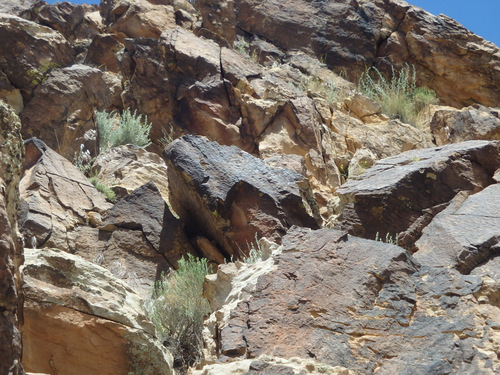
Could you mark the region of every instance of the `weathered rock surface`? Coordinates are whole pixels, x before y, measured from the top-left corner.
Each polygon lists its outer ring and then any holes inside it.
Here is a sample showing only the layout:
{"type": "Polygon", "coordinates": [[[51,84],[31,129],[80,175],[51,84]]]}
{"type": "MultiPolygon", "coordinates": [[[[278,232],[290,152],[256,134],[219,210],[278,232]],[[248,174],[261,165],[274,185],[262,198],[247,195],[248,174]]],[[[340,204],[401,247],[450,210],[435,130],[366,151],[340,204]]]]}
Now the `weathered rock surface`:
{"type": "Polygon", "coordinates": [[[469,105],[475,102],[490,106],[497,105],[499,93],[498,84],[500,77],[498,67],[500,63],[500,49],[493,44],[470,32],[457,22],[445,16],[434,16],[419,8],[402,1],[361,1],[347,0],[319,3],[300,0],[289,2],[285,8],[278,0],[267,1],[255,0],[237,0],[235,4],[237,25],[242,31],[262,37],[284,49],[302,49],[324,57],[328,65],[339,72],[343,70],[354,80],[369,66],[377,65],[390,74],[391,70],[388,62],[399,69],[408,63],[416,66],[418,83],[431,87],[446,105],[469,105]]]}
{"type": "Polygon", "coordinates": [[[170,5],[165,5],[166,2],[160,2],[141,0],[135,0],[134,2],[112,1],[105,2],[102,13],[109,12],[106,22],[108,26],[107,31],[116,35],[122,41],[126,38],[158,38],[165,29],[177,27],[174,13],[174,8],[170,5]],[[106,6],[112,5],[111,11],[106,6]]]}
{"type": "MultiPolygon", "coordinates": [[[[487,311],[498,317],[498,306],[478,304],[474,294],[481,292],[482,277],[463,275],[452,269],[420,266],[408,252],[396,246],[353,237],[336,230],[312,230],[294,227],[283,239],[283,253],[274,256],[274,271],[260,275],[250,298],[239,303],[231,312],[228,320],[219,327],[219,350],[220,362],[268,356],[311,358],[331,366],[340,366],[360,374],[411,374],[474,373],[493,374],[498,371],[500,364],[496,355],[495,317],[483,315],[487,311]]],[[[492,276],[491,267],[484,277],[492,276]]]]}
{"type": "Polygon", "coordinates": [[[168,202],[168,171],[165,162],[160,156],[133,145],[123,145],[106,150],[97,156],[93,163],[93,168],[97,173],[99,180],[112,187],[118,197],[123,197],[129,194],[134,190],[151,181],[155,184],[164,200],[168,202]]]}
{"type": "Polygon", "coordinates": [[[24,152],[24,148],[21,136],[21,124],[19,119],[12,108],[0,100],[0,143],[1,147],[0,154],[0,309],[1,313],[0,318],[0,373],[12,375],[23,375],[23,370],[21,364],[21,337],[18,329],[19,299],[21,280],[19,273],[19,267],[22,262],[22,246],[17,234],[17,210],[19,202],[19,196],[18,189],[24,152]]]}
{"type": "Polygon", "coordinates": [[[319,363],[311,359],[295,358],[289,359],[267,356],[261,358],[253,359],[244,359],[228,363],[206,365],[200,370],[192,372],[192,375],[212,375],[229,374],[234,375],[238,374],[243,375],[300,375],[307,374],[316,375],[320,374],[335,375],[355,375],[356,372],[337,366],[334,367],[319,363]]]}
{"type": "Polygon", "coordinates": [[[419,236],[421,231],[439,211],[445,208],[455,195],[461,191],[478,192],[494,182],[492,177],[500,165],[500,155],[498,143],[485,141],[469,141],[436,148],[409,151],[393,157],[381,160],[355,180],[350,180],[337,190],[341,200],[342,226],[354,235],[375,239],[377,232],[382,239],[388,234],[394,237],[398,232],[403,245],[409,247],[419,236]]]}
{"type": "Polygon", "coordinates": [[[20,16],[25,12],[30,10],[37,1],[38,0],[4,0],[0,5],[0,13],[5,13],[13,15],[20,16]]]}
{"type": "Polygon", "coordinates": [[[4,57],[0,62],[0,68],[14,87],[20,90],[25,101],[29,100],[32,90],[43,81],[50,70],[56,67],[61,67],[69,65],[73,62],[73,52],[68,42],[60,33],[49,28],[15,16],[1,13],[0,18],[0,40],[4,41],[0,44],[0,55],[4,57]]]}
{"type": "MultiPolygon", "coordinates": [[[[175,30],[167,31],[162,34],[161,45],[164,55],[164,64],[172,73],[172,83],[175,90],[174,99],[178,101],[176,112],[179,122],[191,133],[207,136],[210,139],[226,145],[234,145],[250,151],[254,147],[250,143],[250,139],[244,137],[241,130],[241,121],[240,114],[235,101],[233,89],[224,72],[226,65],[222,65],[221,48],[215,42],[196,37],[193,33],[177,27],[175,30]]],[[[237,53],[229,50],[233,54],[237,53]]]]}
{"type": "Polygon", "coordinates": [[[448,107],[435,107],[430,109],[432,116],[429,124],[436,144],[441,145],[460,142],[470,140],[500,140],[500,110],[478,106],[472,106],[459,110],[448,107]]]}
{"type": "Polygon", "coordinates": [[[54,70],[48,75],[47,79],[34,90],[34,95],[21,114],[21,121],[26,125],[23,131],[24,138],[37,137],[43,140],[50,147],[56,150],[66,158],[72,160],[82,143],[93,152],[96,148],[94,111],[105,108],[111,104],[111,93],[106,82],[102,71],[83,65],[77,64],[70,67],[54,70]]]}
{"type": "Polygon", "coordinates": [[[318,217],[317,211],[310,211],[310,189],[306,179],[289,170],[283,169],[273,169],[260,160],[234,147],[223,146],[199,136],[185,136],[170,144],[163,154],[169,168],[169,184],[171,188],[171,205],[183,222],[189,225],[186,229],[193,236],[200,234],[213,241],[225,256],[241,256],[240,252],[246,252],[247,244],[253,241],[256,235],[278,241],[291,225],[298,225],[316,228],[319,224],[308,212],[318,217]]]}
{"type": "Polygon", "coordinates": [[[219,44],[223,45],[225,44],[232,47],[236,36],[236,27],[234,7],[234,1],[232,0],[217,1],[209,0],[197,0],[196,5],[201,14],[202,22],[202,29],[197,32],[200,34],[209,37],[219,42],[219,44]],[[209,33],[204,32],[205,30],[209,33]]]}
{"type": "MultiPolygon", "coordinates": [[[[164,64],[159,41],[155,39],[137,38],[139,39],[126,39],[124,43],[125,49],[121,63],[123,78],[123,91],[121,95],[124,107],[136,108],[141,113],[148,116],[148,120],[152,123],[151,140],[158,140],[162,138],[164,130],[169,133],[175,112],[175,88],[172,88],[172,75],[164,64]]],[[[161,155],[164,147],[153,144],[154,151],[161,155]]]]}
{"type": "Polygon", "coordinates": [[[453,199],[448,207],[436,216],[432,222],[423,230],[421,238],[415,243],[416,257],[422,264],[445,267],[452,267],[465,274],[469,274],[475,267],[489,260],[500,252],[500,199],[500,183],[489,186],[480,192],[467,197],[467,194],[459,194],[453,199]]]}
{"type": "Polygon", "coordinates": [[[81,226],[68,234],[69,250],[85,259],[108,269],[116,277],[124,281],[145,299],[150,296],[153,284],[165,272],[170,268],[168,261],[161,253],[160,236],[163,230],[163,222],[164,212],[168,208],[159,191],[152,181],[135,190],[117,203],[103,215],[100,222],[93,227],[81,226]]]}
{"type": "Polygon", "coordinates": [[[23,268],[25,301],[24,309],[23,352],[23,363],[27,371],[64,374],[84,373],[89,374],[127,374],[138,371],[144,374],[172,374],[172,357],[155,339],[154,327],[146,317],[142,301],[136,293],[106,270],[77,256],[59,250],[45,249],[25,249],[26,260],[23,268]]]}
{"type": "Polygon", "coordinates": [[[50,5],[41,5],[36,13],[35,21],[42,25],[47,26],[60,32],[73,46],[76,54],[83,51],[90,41],[102,31],[102,26],[100,17],[95,17],[97,12],[97,7],[84,4],[73,4],[69,2],[63,2],[50,5]]]}
{"type": "Polygon", "coordinates": [[[38,139],[33,138],[26,141],[26,157],[24,163],[24,174],[20,184],[20,194],[23,200],[20,211],[19,224],[27,246],[39,246],[47,246],[62,249],[68,249],[68,233],[79,225],[85,225],[91,214],[101,214],[111,207],[110,203],[106,202],[104,197],[74,165],[51,149],[38,139]]]}

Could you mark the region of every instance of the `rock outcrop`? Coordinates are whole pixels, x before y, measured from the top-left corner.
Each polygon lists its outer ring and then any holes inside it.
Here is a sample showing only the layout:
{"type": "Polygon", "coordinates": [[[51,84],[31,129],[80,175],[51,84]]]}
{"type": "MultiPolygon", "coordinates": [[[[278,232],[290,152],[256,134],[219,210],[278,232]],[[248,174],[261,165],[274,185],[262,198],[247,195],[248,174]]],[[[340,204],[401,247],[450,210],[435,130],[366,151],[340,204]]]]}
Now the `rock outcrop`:
{"type": "Polygon", "coordinates": [[[409,151],[393,157],[381,160],[355,180],[350,180],[336,191],[341,201],[339,212],[342,216],[342,226],[352,234],[373,239],[378,235],[383,239],[388,234],[393,237],[398,234],[404,245],[410,248],[412,243],[419,237],[421,231],[437,213],[446,207],[456,194],[464,191],[475,193],[494,183],[493,176],[500,165],[500,155],[498,143],[486,141],[469,141],[436,148],[409,151]]]}
{"type": "Polygon", "coordinates": [[[0,374],[22,375],[20,331],[24,334],[24,360],[28,371],[63,374],[167,374],[172,372],[172,360],[157,341],[139,297],[149,298],[152,285],[187,253],[206,258],[218,273],[209,277],[205,292],[215,313],[206,321],[205,366],[199,374],[399,374],[500,373],[498,328],[500,302],[498,201],[500,181],[499,111],[500,49],[445,16],[434,16],[401,0],[280,1],[276,0],[102,0],[100,5],[53,4],[32,0],[3,0],[0,5],[0,293],[0,374]],[[444,106],[428,106],[413,126],[383,115],[381,105],[359,93],[356,84],[361,74],[373,66],[386,78],[403,67],[416,74],[415,85],[432,87],[444,106]],[[120,112],[127,109],[145,116],[152,125],[147,151],[128,144],[99,153],[95,111],[120,112]],[[78,161],[78,150],[90,150],[83,169],[113,189],[119,200],[111,204],[69,160],[78,161]],[[24,320],[19,289],[22,252],[16,224],[24,236],[26,250],[24,320]],[[263,260],[254,264],[226,262],[250,255],[262,250],[263,260]],[[22,149],[19,132],[27,141],[23,177],[18,187],[22,149]],[[402,247],[372,241],[378,237],[402,247]]]}
{"type": "Polygon", "coordinates": [[[0,54],[4,57],[0,62],[0,69],[14,90],[19,90],[24,101],[28,102],[35,87],[44,81],[51,70],[72,64],[75,59],[70,45],[60,33],[50,28],[19,17],[2,13],[0,17],[0,38],[3,42],[0,47],[0,54]]]}
{"type": "Polygon", "coordinates": [[[460,110],[448,107],[432,107],[428,109],[431,115],[429,122],[429,126],[435,142],[438,146],[470,140],[500,140],[500,110],[478,106],[467,107],[460,110]]]}
{"type": "Polygon", "coordinates": [[[26,246],[35,247],[47,246],[62,249],[68,249],[68,234],[76,227],[87,223],[92,215],[102,214],[112,205],[105,200],[105,196],[96,189],[77,167],[48,147],[40,139],[32,138],[26,141],[26,157],[24,163],[24,174],[20,184],[20,192],[22,200],[19,219],[21,231],[24,237],[26,246]]]}
{"type": "MultiPolygon", "coordinates": [[[[495,354],[495,320],[484,314],[488,311],[498,317],[498,306],[479,304],[474,295],[482,290],[482,278],[477,275],[463,275],[453,269],[421,265],[406,251],[399,247],[374,241],[357,238],[336,230],[312,230],[293,227],[284,238],[282,253],[274,256],[273,271],[260,275],[250,296],[231,309],[228,320],[220,323],[218,334],[219,361],[233,361],[264,356],[311,358],[331,366],[340,366],[357,374],[401,374],[478,373],[493,374],[498,371],[500,364],[495,354]]],[[[484,278],[492,277],[492,267],[485,268],[484,278]]]]}
{"type": "Polygon", "coordinates": [[[21,115],[22,124],[30,124],[23,129],[24,138],[33,137],[40,138],[50,147],[66,158],[72,160],[82,144],[94,154],[96,153],[96,128],[94,116],[94,111],[100,109],[108,107],[111,103],[110,97],[111,93],[104,78],[104,73],[98,69],[78,64],[69,67],[52,70],[36,88],[33,93],[33,97],[26,106],[21,115]]]}
{"type": "Polygon", "coordinates": [[[134,190],[151,181],[155,184],[164,200],[168,202],[168,171],[164,160],[156,154],[147,151],[142,148],[131,145],[124,145],[112,148],[98,155],[92,164],[92,170],[96,172],[99,180],[112,188],[119,198],[123,198],[134,190]]]}
{"type": "Polygon", "coordinates": [[[500,236],[499,203],[500,184],[497,183],[489,186],[483,190],[475,194],[460,193],[451,201],[448,207],[438,214],[422,232],[421,238],[415,243],[416,259],[423,264],[445,267],[452,267],[465,274],[469,274],[475,267],[498,255],[500,251],[500,236]]]}
{"type": "Polygon", "coordinates": [[[307,179],[289,170],[271,168],[259,159],[233,146],[223,146],[199,136],[185,136],[173,142],[165,149],[164,156],[169,168],[169,182],[171,189],[171,205],[182,221],[190,224],[186,229],[192,236],[201,235],[206,237],[215,243],[224,256],[237,258],[246,253],[248,245],[257,237],[267,237],[278,242],[292,224],[315,228],[319,227],[315,217],[319,219],[317,207],[312,206],[311,194],[307,179]]]}
{"type": "Polygon", "coordinates": [[[20,292],[21,278],[19,274],[19,267],[22,263],[22,248],[17,229],[17,210],[19,202],[19,195],[18,191],[24,153],[24,148],[21,136],[21,123],[14,110],[0,99],[0,238],[0,369],[0,373],[12,375],[23,375],[23,370],[21,364],[21,339],[18,327],[18,320],[20,300],[20,292]]]}
{"type": "Polygon", "coordinates": [[[128,375],[132,372],[153,375],[172,375],[172,357],[155,339],[154,327],[147,318],[140,297],[128,286],[116,278],[108,271],[79,257],[59,250],[47,249],[25,249],[26,260],[23,267],[25,302],[24,306],[23,353],[23,363],[27,371],[48,373],[67,374],[83,373],[88,374],[128,375]]]}
{"type": "Polygon", "coordinates": [[[470,32],[454,20],[442,15],[434,16],[419,8],[402,1],[362,1],[348,0],[320,3],[299,0],[290,2],[285,7],[277,0],[237,0],[235,4],[237,26],[245,32],[263,38],[286,50],[299,49],[313,53],[319,57],[323,57],[328,65],[338,72],[343,71],[352,79],[357,78],[367,67],[376,66],[390,74],[391,67],[402,68],[406,63],[416,66],[418,83],[431,87],[445,104],[457,106],[478,103],[489,106],[497,105],[499,92],[497,83],[500,79],[498,67],[500,63],[500,48],[470,32]]]}

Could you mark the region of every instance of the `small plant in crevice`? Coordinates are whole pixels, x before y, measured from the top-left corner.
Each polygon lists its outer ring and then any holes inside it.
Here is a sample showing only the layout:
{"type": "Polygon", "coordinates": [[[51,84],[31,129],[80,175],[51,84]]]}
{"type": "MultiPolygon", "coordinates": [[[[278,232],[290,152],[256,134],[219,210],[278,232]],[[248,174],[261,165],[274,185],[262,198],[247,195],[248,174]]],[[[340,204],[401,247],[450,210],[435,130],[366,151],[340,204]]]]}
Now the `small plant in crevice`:
{"type": "Polygon", "coordinates": [[[375,237],[375,241],[387,243],[387,244],[398,245],[399,243],[399,233],[398,233],[393,237],[390,233],[386,233],[385,239],[379,237],[379,232],[377,232],[375,237]]]}
{"type": "Polygon", "coordinates": [[[262,260],[263,253],[261,245],[257,236],[257,233],[255,233],[255,240],[250,243],[247,242],[248,252],[248,256],[242,258],[242,262],[249,264],[253,264],[262,260]]]}
{"type": "Polygon", "coordinates": [[[74,156],[73,163],[84,175],[88,177],[90,173],[92,167],[92,163],[94,159],[91,155],[89,150],[85,148],[84,144],[80,144],[80,148],[79,151],[75,152],[74,156]]]}
{"type": "Polygon", "coordinates": [[[202,355],[203,341],[202,333],[203,329],[203,323],[205,316],[211,313],[209,302],[203,296],[203,285],[205,277],[210,271],[207,259],[197,258],[188,253],[187,258],[183,258],[178,261],[178,268],[167,275],[162,275],[161,279],[156,282],[151,298],[146,302],[146,309],[151,320],[155,326],[160,339],[170,350],[174,358],[174,367],[184,372],[191,366],[200,360],[202,355]]]}
{"type": "Polygon", "coordinates": [[[423,108],[430,104],[437,104],[438,100],[434,91],[426,87],[416,87],[416,73],[415,68],[405,65],[398,73],[393,68],[391,80],[387,80],[377,68],[372,68],[365,71],[361,76],[359,81],[358,90],[363,94],[379,103],[382,108],[382,112],[391,118],[395,118],[399,119],[403,122],[415,125],[419,115],[423,108]]]}
{"type": "Polygon", "coordinates": [[[120,145],[131,144],[141,147],[148,147],[151,143],[149,136],[152,124],[148,123],[147,116],[138,115],[136,110],[132,113],[127,107],[120,115],[114,112],[108,113],[104,111],[97,111],[96,115],[99,143],[99,150],[101,152],[111,147],[115,147],[120,145]]]}
{"type": "Polygon", "coordinates": [[[35,69],[31,69],[27,71],[28,76],[30,77],[31,81],[34,85],[38,85],[45,82],[51,70],[61,68],[60,64],[55,63],[51,62],[50,63],[46,63],[39,66],[39,68],[35,69]]]}
{"type": "Polygon", "coordinates": [[[116,202],[116,195],[114,191],[107,185],[101,182],[97,176],[93,176],[89,178],[90,182],[95,186],[97,190],[104,194],[106,198],[109,202],[114,203],[116,202]]]}
{"type": "Polygon", "coordinates": [[[162,129],[162,136],[161,138],[157,140],[157,145],[159,145],[163,150],[171,143],[175,140],[175,135],[173,127],[171,123],[167,131],[163,126],[162,129]]]}

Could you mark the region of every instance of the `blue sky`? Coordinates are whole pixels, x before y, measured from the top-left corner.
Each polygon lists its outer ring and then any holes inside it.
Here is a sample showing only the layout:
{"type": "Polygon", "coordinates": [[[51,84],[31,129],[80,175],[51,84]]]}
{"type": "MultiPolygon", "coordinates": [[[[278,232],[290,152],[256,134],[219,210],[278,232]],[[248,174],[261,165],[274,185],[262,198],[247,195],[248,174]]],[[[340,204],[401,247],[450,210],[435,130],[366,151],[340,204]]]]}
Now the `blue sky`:
{"type": "Polygon", "coordinates": [[[456,20],[476,34],[500,46],[500,0],[407,0],[407,2],[420,7],[435,15],[442,13],[456,20]]]}
{"type": "MultiPolygon", "coordinates": [[[[411,4],[418,6],[436,15],[442,13],[458,21],[470,30],[488,40],[500,47],[500,0],[406,0],[411,4]]],[[[72,3],[79,4],[84,3],[91,4],[100,3],[100,0],[71,0],[72,3]]],[[[52,4],[60,0],[45,0],[52,4]]]]}

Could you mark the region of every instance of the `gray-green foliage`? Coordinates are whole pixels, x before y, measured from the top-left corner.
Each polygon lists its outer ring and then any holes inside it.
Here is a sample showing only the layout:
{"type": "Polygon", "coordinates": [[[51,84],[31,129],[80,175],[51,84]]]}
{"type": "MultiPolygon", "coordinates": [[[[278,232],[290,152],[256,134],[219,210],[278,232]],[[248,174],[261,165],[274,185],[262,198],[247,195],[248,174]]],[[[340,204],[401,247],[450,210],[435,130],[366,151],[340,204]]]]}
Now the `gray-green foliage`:
{"type": "Polygon", "coordinates": [[[205,277],[209,272],[209,267],[206,259],[200,259],[188,254],[187,259],[181,259],[178,263],[178,269],[167,275],[163,275],[161,280],[156,283],[152,296],[146,305],[150,318],[155,325],[160,338],[171,351],[174,357],[174,365],[178,368],[184,368],[193,364],[200,359],[203,346],[202,335],[204,316],[211,312],[208,301],[203,296],[203,285],[205,277]]]}
{"type": "Polygon", "coordinates": [[[98,177],[94,176],[93,176],[89,178],[90,182],[95,186],[97,190],[104,194],[106,198],[109,202],[114,203],[116,202],[116,195],[114,191],[108,186],[100,181],[98,177]]]}
{"type": "Polygon", "coordinates": [[[99,147],[101,152],[111,147],[115,147],[120,145],[131,144],[141,147],[148,147],[151,143],[149,135],[152,125],[151,123],[148,123],[147,117],[142,115],[137,115],[137,110],[132,113],[129,109],[125,109],[120,116],[114,112],[108,113],[104,111],[97,111],[96,114],[99,137],[99,147]]]}
{"type": "Polygon", "coordinates": [[[398,72],[392,70],[392,77],[390,81],[385,78],[378,69],[372,68],[366,71],[361,77],[359,83],[359,90],[365,95],[371,98],[377,102],[382,106],[382,112],[391,118],[398,118],[403,122],[415,125],[418,117],[422,109],[429,104],[436,104],[438,100],[434,91],[426,87],[416,87],[416,73],[414,68],[407,65],[398,72]]]}
{"type": "Polygon", "coordinates": [[[397,234],[393,237],[390,233],[386,233],[385,240],[384,239],[379,237],[379,232],[376,233],[375,241],[383,242],[389,244],[395,245],[399,245],[399,233],[395,233],[397,234]]]}
{"type": "Polygon", "coordinates": [[[251,242],[250,245],[247,241],[247,245],[249,250],[248,257],[243,257],[243,262],[249,264],[253,264],[262,260],[263,254],[261,245],[259,241],[256,232],[255,237],[255,242],[251,242]]]}

